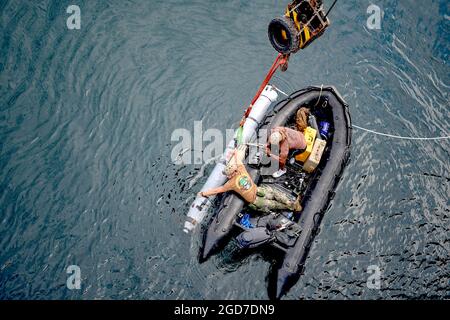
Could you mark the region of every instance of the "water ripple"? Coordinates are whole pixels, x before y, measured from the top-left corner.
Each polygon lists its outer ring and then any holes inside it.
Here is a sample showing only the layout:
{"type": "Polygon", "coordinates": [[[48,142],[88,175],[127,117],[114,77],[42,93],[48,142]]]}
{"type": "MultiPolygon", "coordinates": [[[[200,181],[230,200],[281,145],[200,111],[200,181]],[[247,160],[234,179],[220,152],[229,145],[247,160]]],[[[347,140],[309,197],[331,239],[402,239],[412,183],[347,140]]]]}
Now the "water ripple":
{"type": "MultiPolygon", "coordinates": [[[[82,14],[82,30],[66,30],[66,3],[54,1],[27,2],[10,0],[0,2],[0,28],[3,32],[0,59],[0,299],[266,299],[267,272],[274,261],[267,254],[239,255],[233,242],[220,254],[200,266],[197,259],[201,238],[199,231],[191,238],[180,232],[188,206],[211,168],[195,166],[174,166],[171,161],[171,133],[180,127],[193,131],[193,121],[203,120],[203,128],[233,128],[276,55],[266,40],[267,24],[276,12],[282,12],[284,3],[183,1],[78,1],[82,14]],[[66,268],[74,263],[82,269],[82,291],[71,291],[66,288],[66,268]]],[[[354,130],[352,158],[308,258],[304,275],[287,297],[291,299],[365,299],[448,298],[449,232],[449,142],[395,141],[354,130]],[[377,264],[382,270],[382,290],[367,289],[367,267],[377,264]]],[[[382,31],[371,31],[366,28],[366,3],[359,1],[342,2],[333,12],[333,25],[321,39],[291,59],[289,70],[273,80],[285,93],[311,85],[334,84],[349,103],[354,122],[377,131],[406,136],[436,136],[449,129],[448,15],[444,1],[429,3],[414,0],[414,5],[386,0],[382,31]]]]}

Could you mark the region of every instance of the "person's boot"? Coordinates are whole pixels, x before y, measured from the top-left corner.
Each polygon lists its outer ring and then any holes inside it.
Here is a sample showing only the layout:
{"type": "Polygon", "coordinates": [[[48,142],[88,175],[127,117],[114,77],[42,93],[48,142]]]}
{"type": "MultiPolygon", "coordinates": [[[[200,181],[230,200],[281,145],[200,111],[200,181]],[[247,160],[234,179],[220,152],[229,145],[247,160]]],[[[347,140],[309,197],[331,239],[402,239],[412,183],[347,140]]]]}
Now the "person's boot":
{"type": "Polygon", "coordinates": [[[272,174],[274,175],[271,175],[275,178],[278,178],[284,175],[285,173],[286,175],[287,170],[285,169],[281,170],[283,169],[281,169],[279,170],[272,174]]]}

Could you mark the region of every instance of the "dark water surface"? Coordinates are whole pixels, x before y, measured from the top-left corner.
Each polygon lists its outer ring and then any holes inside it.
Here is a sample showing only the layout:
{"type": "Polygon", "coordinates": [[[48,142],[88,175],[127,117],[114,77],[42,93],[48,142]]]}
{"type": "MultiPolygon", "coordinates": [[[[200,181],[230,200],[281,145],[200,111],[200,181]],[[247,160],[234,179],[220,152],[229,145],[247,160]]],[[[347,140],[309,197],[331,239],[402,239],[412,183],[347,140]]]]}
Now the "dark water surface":
{"type": "MultiPolygon", "coordinates": [[[[205,177],[189,188],[201,166],[175,166],[171,160],[171,133],[179,127],[193,131],[194,121],[202,119],[204,128],[233,128],[275,56],[265,34],[269,20],[282,12],[287,1],[180,1],[157,0],[143,1],[16,1],[0,0],[0,285],[0,299],[266,299],[266,277],[271,261],[257,255],[237,259],[231,246],[201,266],[197,261],[200,235],[187,236],[180,231],[188,208],[205,177]],[[82,275],[82,290],[66,289],[66,267],[78,264],[82,275]],[[72,3],[81,6],[82,30],[67,30],[67,7],[72,3]]],[[[304,275],[288,295],[288,299],[450,298],[450,202],[449,141],[415,141],[391,139],[354,129],[351,165],[347,167],[331,209],[327,212],[308,258],[304,275]],[[377,264],[382,272],[381,290],[367,289],[368,266],[377,264]]],[[[273,81],[287,93],[311,85],[334,84],[350,105],[354,124],[382,132],[411,137],[433,137],[446,135],[450,131],[449,98],[450,5],[448,1],[340,0],[332,15],[333,25],[321,39],[291,59],[289,70],[273,81]],[[367,7],[373,2],[385,10],[381,31],[366,28],[367,7]]]]}

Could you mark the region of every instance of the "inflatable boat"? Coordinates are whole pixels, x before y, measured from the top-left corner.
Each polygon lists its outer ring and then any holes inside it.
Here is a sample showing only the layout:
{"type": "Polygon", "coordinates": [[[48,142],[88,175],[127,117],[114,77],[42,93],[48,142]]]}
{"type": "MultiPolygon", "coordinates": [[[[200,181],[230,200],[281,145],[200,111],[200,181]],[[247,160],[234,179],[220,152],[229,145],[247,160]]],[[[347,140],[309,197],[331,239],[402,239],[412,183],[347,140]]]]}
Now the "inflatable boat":
{"type": "Polygon", "coordinates": [[[215,211],[204,233],[203,245],[200,254],[200,261],[203,262],[223,248],[233,237],[242,250],[253,250],[257,248],[274,247],[281,253],[279,263],[271,268],[269,279],[269,298],[280,299],[297,282],[304,266],[308,251],[317,232],[322,218],[328,209],[335,194],[335,190],[342,174],[350,158],[351,132],[351,119],[347,105],[334,87],[310,87],[293,93],[286,99],[276,104],[272,109],[267,111],[256,127],[248,145],[259,146],[256,142],[264,141],[267,131],[276,127],[295,127],[295,115],[302,106],[308,108],[311,115],[309,124],[313,137],[314,147],[307,155],[311,159],[319,144],[322,148],[318,159],[312,160],[301,159],[307,150],[301,154],[291,158],[287,166],[287,173],[280,178],[273,178],[270,171],[270,166],[261,153],[249,150],[246,161],[247,170],[257,185],[268,184],[294,199],[300,195],[303,209],[300,213],[286,212],[272,212],[266,215],[250,210],[239,196],[233,193],[226,193],[216,199],[215,211]]]}

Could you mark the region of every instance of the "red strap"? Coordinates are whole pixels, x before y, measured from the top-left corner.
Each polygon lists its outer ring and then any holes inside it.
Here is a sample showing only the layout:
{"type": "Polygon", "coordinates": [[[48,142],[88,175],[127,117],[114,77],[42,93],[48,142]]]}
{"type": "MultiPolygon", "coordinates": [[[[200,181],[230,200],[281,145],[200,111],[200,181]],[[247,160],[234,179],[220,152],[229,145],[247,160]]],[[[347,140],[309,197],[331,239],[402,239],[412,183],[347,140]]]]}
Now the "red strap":
{"type": "Polygon", "coordinates": [[[263,82],[259,88],[249,107],[247,109],[242,120],[240,125],[242,126],[249,115],[255,102],[257,101],[260,96],[262,92],[269,82],[278,68],[281,66],[286,64],[288,60],[288,56],[280,53],[275,60],[273,64],[265,78],[263,82]]]}

